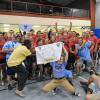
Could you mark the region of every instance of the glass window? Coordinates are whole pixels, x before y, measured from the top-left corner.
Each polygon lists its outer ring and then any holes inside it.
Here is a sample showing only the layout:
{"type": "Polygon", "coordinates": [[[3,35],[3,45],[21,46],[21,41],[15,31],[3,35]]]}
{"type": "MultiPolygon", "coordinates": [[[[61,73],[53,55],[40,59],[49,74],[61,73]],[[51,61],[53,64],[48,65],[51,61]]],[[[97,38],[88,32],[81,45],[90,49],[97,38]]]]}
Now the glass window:
{"type": "Polygon", "coordinates": [[[40,13],[40,5],[37,5],[28,3],[27,6],[28,12],[36,13],[40,13]]]}
{"type": "Polygon", "coordinates": [[[12,6],[13,10],[18,11],[26,11],[26,3],[17,2],[13,2],[12,6]]]}
{"type": "Polygon", "coordinates": [[[73,9],[73,14],[71,15],[78,17],[88,17],[88,10],[77,9],[73,9]]]}
{"type": "Polygon", "coordinates": [[[72,9],[70,8],[63,8],[63,15],[66,16],[72,16],[72,9]]]}
{"type": "Polygon", "coordinates": [[[43,14],[47,14],[52,15],[53,11],[53,8],[50,6],[46,6],[42,5],[41,8],[41,13],[43,14]]]}
{"type": "Polygon", "coordinates": [[[4,0],[0,1],[0,9],[3,10],[11,10],[11,2],[9,1],[2,1],[4,0]]]}
{"type": "Polygon", "coordinates": [[[53,15],[60,16],[62,16],[62,8],[58,7],[53,7],[53,15]]]}

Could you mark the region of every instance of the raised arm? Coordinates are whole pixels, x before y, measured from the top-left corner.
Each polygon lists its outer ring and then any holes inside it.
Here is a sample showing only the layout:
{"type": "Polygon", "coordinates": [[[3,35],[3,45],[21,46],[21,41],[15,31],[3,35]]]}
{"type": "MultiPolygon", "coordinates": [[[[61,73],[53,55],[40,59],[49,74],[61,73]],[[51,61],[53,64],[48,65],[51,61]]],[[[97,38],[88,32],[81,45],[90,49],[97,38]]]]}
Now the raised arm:
{"type": "Polygon", "coordinates": [[[70,31],[72,30],[72,22],[70,22],[69,32],[70,31]]]}
{"type": "Polygon", "coordinates": [[[55,29],[57,33],[58,31],[58,23],[56,22],[55,25],[55,29]]]}
{"type": "Polygon", "coordinates": [[[64,46],[63,45],[63,49],[65,56],[65,62],[69,61],[68,60],[68,53],[64,46]]]}
{"type": "Polygon", "coordinates": [[[86,41],[83,41],[83,42],[80,47],[81,48],[85,45],[86,41]]]}

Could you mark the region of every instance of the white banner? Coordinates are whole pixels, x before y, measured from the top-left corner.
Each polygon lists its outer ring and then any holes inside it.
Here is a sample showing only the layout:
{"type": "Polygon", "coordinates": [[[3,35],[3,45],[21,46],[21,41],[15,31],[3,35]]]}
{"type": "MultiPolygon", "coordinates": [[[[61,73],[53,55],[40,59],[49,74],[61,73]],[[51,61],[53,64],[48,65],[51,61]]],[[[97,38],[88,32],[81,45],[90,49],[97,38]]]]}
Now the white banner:
{"type": "Polygon", "coordinates": [[[45,64],[51,62],[53,62],[59,60],[61,56],[63,43],[62,42],[58,42],[56,43],[51,44],[40,46],[35,48],[36,52],[37,64],[45,64]]]}

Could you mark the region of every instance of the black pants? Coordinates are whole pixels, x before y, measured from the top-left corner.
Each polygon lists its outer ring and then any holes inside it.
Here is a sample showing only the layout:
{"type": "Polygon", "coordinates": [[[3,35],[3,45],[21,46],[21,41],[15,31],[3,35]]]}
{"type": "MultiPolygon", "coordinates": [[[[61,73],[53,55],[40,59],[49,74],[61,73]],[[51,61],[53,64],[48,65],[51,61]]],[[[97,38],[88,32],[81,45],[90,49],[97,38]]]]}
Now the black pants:
{"type": "Polygon", "coordinates": [[[22,91],[23,90],[27,79],[28,73],[25,67],[21,64],[15,67],[14,68],[18,76],[18,85],[17,89],[20,91],[22,91]]]}

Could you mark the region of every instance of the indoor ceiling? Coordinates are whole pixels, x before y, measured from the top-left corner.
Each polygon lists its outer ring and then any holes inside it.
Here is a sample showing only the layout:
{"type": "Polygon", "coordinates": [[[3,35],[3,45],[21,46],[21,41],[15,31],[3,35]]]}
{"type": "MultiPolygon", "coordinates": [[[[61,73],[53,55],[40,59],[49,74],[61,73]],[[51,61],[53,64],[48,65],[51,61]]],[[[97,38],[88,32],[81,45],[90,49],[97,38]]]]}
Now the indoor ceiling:
{"type": "Polygon", "coordinates": [[[49,2],[54,3],[65,6],[66,5],[67,5],[73,1],[75,0],[45,0],[49,2]]]}

